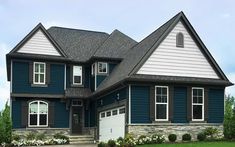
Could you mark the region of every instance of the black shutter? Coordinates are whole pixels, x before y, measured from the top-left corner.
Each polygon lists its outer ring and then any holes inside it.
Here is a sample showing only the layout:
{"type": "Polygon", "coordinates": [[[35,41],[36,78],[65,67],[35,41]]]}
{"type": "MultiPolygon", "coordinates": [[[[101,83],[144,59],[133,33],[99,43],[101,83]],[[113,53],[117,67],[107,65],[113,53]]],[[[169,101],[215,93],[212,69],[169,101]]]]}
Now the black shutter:
{"type": "Polygon", "coordinates": [[[155,86],[151,86],[150,89],[150,121],[153,121],[151,122],[155,121],[155,86]]]}
{"type": "Polygon", "coordinates": [[[46,84],[50,84],[50,63],[46,63],[46,84]]]}
{"type": "Polygon", "coordinates": [[[72,86],[73,82],[73,65],[70,65],[70,83],[72,86]]]}
{"type": "Polygon", "coordinates": [[[209,92],[208,88],[205,88],[204,91],[204,120],[207,121],[208,121],[208,92],[209,92]]]}
{"type": "Polygon", "coordinates": [[[174,99],[174,87],[173,86],[169,86],[169,121],[173,121],[173,117],[174,107],[173,103],[174,99]]]}
{"type": "Polygon", "coordinates": [[[188,122],[192,121],[192,110],[191,112],[192,108],[192,87],[187,87],[187,118],[188,122]]]}
{"type": "Polygon", "coordinates": [[[53,127],[54,125],[54,111],[55,107],[54,106],[54,102],[50,102],[49,104],[49,108],[48,121],[48,125],[49,127],[53,127]]]}
{"type": "Polygon", "coordinates": [[[28,120],[28,103],[26,101],[22,101],[21,104],[21,124],[22,128],[26,128],[28,125],[27,126],[28,120]]]}
{"type": "Polygon", "coordinates": [[[33,84],[33,62],[29,62],[29,83],[32,84],[33,84]]]}

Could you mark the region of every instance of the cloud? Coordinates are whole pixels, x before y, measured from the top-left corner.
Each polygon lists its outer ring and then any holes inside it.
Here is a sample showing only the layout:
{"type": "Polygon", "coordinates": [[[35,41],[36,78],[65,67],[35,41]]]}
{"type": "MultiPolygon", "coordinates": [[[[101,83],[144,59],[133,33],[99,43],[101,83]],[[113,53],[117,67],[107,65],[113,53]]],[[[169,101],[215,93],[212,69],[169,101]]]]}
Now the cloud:
{"type": "MultiPolygon", "coordinates": [[[[235,86],[231,86],[227,88],[226,89],[226,94],[228,95],[235,96],[235,86]]],[[[232,83],[235,83],[235,70],[234,72],[227,74],[227,76],[232,83]]]]}
{"type": "Polygon", "coordinates": [[[231,14],[229,13],[224,13],[220,15],[222,18],[227,19],[231,17],[231,14]]]}

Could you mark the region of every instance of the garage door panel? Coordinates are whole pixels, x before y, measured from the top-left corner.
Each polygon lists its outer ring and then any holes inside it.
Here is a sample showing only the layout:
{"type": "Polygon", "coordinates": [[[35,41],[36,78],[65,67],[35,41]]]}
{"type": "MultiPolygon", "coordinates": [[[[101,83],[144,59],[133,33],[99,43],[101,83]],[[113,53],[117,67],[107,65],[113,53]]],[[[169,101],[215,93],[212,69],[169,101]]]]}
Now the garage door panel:
{"type": "Polygon", "coordinates": [[[102,112],[99,114],[100,118],[99,123],[99,129],[100,141],[105,141],[105,142],[109,140],[110,139],[116,139],[119,137],[124,137],[125,131],[125,108],[123,107],[119,107],[121,108],[117,108],[109,110],[102,112]],[[104,114],[103,114],[102,118],[101,116],[102,113],[105,113],[105,117],[104,114]],[[110,116],[107,116],[107,114],[110,115],[110,116]],[[109,112],[111,112],[111,116],[110,113],[109,112]]]}

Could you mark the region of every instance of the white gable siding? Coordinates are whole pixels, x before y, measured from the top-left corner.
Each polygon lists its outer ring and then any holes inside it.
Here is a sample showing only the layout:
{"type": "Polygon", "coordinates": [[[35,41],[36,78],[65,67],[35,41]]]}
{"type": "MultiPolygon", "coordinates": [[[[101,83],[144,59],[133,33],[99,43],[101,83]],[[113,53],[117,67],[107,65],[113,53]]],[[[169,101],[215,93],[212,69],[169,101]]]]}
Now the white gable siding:
{"type": "Polygon", "coordinates": [[[24,45],[16,52],[22,53],[39,54],[46,55],[61,56],[60,54],[48,39],[43,33],[41,30],[38,30],[24,45]]]}
{"type": "Polygon", "coordinates": [[[136,74],[156,75],[175,76],[192,77],[209,78],[213,78],[217,79],[219,78],[214,70],[209,63],[206,58],[200,50],[184,26],[180,21],[175,27],[162,42],[159,46],[152,54],[142,66],[136,74]],[[176,47],[176,34],[180,32],[182,32],[184,36],[184,48],[178,47],[176,47]]]}

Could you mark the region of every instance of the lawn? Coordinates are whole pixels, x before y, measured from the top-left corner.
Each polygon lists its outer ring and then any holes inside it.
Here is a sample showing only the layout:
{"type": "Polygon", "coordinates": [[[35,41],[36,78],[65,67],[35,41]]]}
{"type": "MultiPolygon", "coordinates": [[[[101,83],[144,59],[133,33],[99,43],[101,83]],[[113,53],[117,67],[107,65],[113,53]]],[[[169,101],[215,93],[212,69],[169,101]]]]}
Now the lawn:
{"type": "Polygon", "coordinates": [[[161,144],[145,145],[141,145],[137,147],[235,147],[235,142],[197,142],[195,143],[186,143],[170,144],[161,144]]]}

